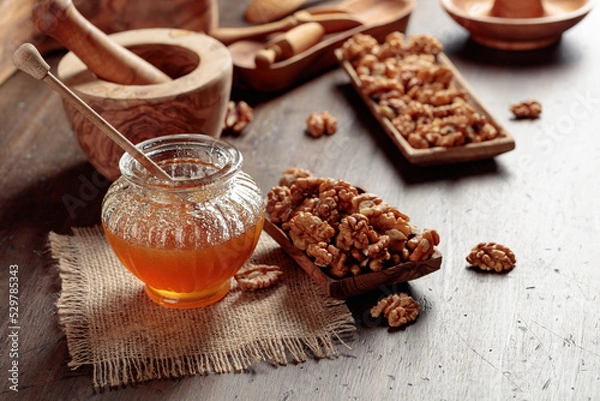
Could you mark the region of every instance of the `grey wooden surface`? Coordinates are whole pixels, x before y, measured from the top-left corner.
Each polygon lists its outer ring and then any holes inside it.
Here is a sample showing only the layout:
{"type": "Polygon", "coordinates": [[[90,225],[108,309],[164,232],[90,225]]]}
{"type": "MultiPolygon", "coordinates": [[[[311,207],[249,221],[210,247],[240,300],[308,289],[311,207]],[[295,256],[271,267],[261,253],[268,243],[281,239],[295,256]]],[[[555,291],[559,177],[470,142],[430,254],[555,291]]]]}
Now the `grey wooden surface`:
{"type": "MultiPolygon", "coordinates": [[[[0,88],[0,278],[2,338],[0,399],[33,400],[312,400],[600,400],[600,193],[600,74],[600,18],[596,9],[552,48],[526,53],[504,53],[483,48],[468,41],[468,35],[447,16],[435,0],[419,1],[409,23],[408,33],[430,33],[439,37],[449,55],[484,103],[515,138],[518,148],[495,159],[459,165],[419,168],[408,165],[363,105],[341,70],[334,70],[286,92],[269,96],[236,91],[234,95],[255,106],[255,120],[243,136],[226,138],[244,152],[246,172],[252,174],[265,192],[276,183],[281,172],[289,166],[305,167],[320,175],[342,178],[378,194],[410,216],[417,226],[437,229],[441,235],[442,269],[407,286],[379,289],[369,296],[348,300],[358,328],[356,340],[340,348],[340,358],[279,367],[261,364],[244,373],[156,381],[94,395],[88,369],[70,370],[65,338],[58,327],[55,304],[61,283],[45,249],[48,230],[66,233],[71,226],[99,223],[99,205],[107,185],[86,161],[69,128],[58,97],[43,85],[18,72],[0,88]],[[394,289],[408,290],[424,307],[418,321],[403,330],[392,331],[374,324],[365,313],[370,302],[394,289]],[[464,257],[479,241],[496,241],[511,247],[517,256],[517,268],[506,275],[484,274],[468,269],[464,257]],[[19,393],[9,391],[8,289],[9,265],[19,265],[19,393]],[[316,140],[304,135],[304,121],[308,113],[327,109],[340,120],[337,134],[316,140]],[[508,105],[529,98],[540,100],[544,109],[541,119],[534,121],[512,121],[508,105]],[[66,207],[65,198],[82,200],[75,209],[66,207]]],[[[241,13],[246,2],[220,1],[222,24],[242,24],[241,13]]],[[[48,58],[55,67],[59,54],[48,58]]]]}

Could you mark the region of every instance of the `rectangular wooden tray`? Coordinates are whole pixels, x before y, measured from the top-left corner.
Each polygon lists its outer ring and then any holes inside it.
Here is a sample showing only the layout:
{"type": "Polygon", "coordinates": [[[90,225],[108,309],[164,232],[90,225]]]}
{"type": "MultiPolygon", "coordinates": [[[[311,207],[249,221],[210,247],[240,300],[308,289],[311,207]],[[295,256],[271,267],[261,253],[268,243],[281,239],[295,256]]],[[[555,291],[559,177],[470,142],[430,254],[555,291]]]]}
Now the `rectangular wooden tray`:
{"type": "Polygon", "coordinates": [[[503,137],[478,143],[474,143],[461,146],[447,148],[443,147],[434,147],[426,149],[414,149],[393,125],[390,120],[377,112],[376,103],[361,90],[361,83],[357,74],[352,65],[347,61],[343,60],[340,49],[336,49],[335,54],[342,68],[349,76],[352,84],[374,116],[407,160],[411,163],[417,165],[430,165],[456,163],[490,158],[509,151],[515,149],[515,141],[497,121],[478,99],[464,78],[444,53],[438,54],[438,62],[448,67],[453,73],[456,86],[467,91],[469,104],[479,113],[486,116],[489,122],[501,133],[503,137]]]}
{"type": "Polygon", "coordinates": [[[268,233],[301,268],[306,271],[309,275],[330,297],[338,299],[345,299],[352,296],[366,293],[374,290],[381,286],[413,280],[431,273],[440,269],[443,255],[437,250],[429,260],[421,262],[409,262],[390,267],[377,272],[366,273],[341,279],[336,279],[329,276],[320,268],[314,264],[306,254],[291,243],[285,232],[267,218],[264,225],[264,231],[268,233]]]}

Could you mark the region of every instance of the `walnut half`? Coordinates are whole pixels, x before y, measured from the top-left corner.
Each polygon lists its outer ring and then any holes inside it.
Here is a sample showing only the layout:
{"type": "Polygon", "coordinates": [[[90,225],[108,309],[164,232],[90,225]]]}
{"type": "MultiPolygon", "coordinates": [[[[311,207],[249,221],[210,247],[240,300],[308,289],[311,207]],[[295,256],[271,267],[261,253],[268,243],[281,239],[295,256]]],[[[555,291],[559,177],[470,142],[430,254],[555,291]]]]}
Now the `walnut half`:
{"type": "Polygon", "coordinates": [[[410,296],[404,293],[393,294],[381,300],[371,309],[370,313],[372,317],[377,318],[383,313],[387,319],[390,327],[399,327],[415,320],[418,316],[420,312],[420,304],[410,296]]]}
{"type": "Polygon", "coordinates": [[[283,272],[279,266],[275,265],[255,264],[249,263],[241,269],[234,277],[242,291],[253,291],[270,287],[274,285],[281,280],[283,272]]]}
{"type": "Polygon", "coordinates": [[[329,135],[333,135],[337,130],[337,119],[327,111],[323,111],[322,113],[312,113],[308,116],[306,121],[307,129],[311,136],[316,138],[320,137],[325,134],[329,135]]]}
{"type": "Polygon", "coordinates": [[[516,263],[516,258],[513,252],[506,246],[492,242],[485,243],[480,243],[474,248],[470,252],[466,259],[468,263],[483,270],[493,270],[497,272],[507,271],[513,269],[516,263]]]}
{"type": "Polygon", "coordinates": [[[510,111],[514,114],[515,118],[520,119],[537,119],[542,111],[542,107],[540,103],[534,100],[528,100],[510,106],[510,111]]]}
{"type": "Polygon", "coordinates": [[[241,134],[244,129],[253,121],[254,113],[252,107],[243,101],[236,102],[229,100],[227,108],[226,115],[223,126],[223,131],[230,132],[237,135],[241,134]]]}

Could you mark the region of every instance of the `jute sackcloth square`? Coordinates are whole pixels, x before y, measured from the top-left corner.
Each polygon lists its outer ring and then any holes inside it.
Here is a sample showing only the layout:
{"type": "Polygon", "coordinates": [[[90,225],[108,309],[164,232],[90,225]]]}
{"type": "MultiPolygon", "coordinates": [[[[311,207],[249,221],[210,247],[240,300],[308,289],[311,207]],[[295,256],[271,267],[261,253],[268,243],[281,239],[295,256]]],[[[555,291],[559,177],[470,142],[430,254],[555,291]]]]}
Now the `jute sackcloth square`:
{"type": "Polygon", "coordinates": [[[254,292],[242,292],[233,279],[232,288],[226,297],[217,303],[203,308],[180,310],[158,306],[145,295],[143,284],[122,266],[112,251],[100,226],[73,229],[73,235],[49,234],[50,250],[57,262],[62,287],[57,306],[59,322],[65,332],[71,360],[69,364],[73,369],[85,365],[93,365],[92,383],[96,389],[121,386],[153,379],[243,371],[255,363],[264,362],[276,365],[306,361],[309,357],[328,358],[337,356],[339,343],[355,332],[354,320],[345,303],[328,297],[284,252],[267,234],[263,233],[251,259],[253,263],[276,264],[284,269],[284,280],[274,287],[254,292]]]}

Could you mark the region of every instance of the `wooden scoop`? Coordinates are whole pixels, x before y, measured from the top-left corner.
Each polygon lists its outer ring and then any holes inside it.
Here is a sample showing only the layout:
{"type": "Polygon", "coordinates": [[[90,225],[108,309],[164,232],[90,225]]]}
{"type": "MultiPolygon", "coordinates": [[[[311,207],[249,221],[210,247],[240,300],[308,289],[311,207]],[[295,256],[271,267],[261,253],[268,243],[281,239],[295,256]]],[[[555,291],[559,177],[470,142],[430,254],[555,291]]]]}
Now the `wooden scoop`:
{"type": "Polygon", "coordinates": [[[50,67],[45,61],[35,47],[29,43],[25,43],[16,50],[13,56],[13,62],[17,68],[36,79],[45,81],[51,87],[102,131],[127,153],[128,153],[155,177],[160,180],[172,181],[173,178],[110,124],[52,74],[49,72],[50,67]]]}
{"type": "Polygon", "coordinates": [[[33,10],[33,21],[39,31],[54,38],[80,58],[94,74],[100,78],[114,83],[126,85],[136,85],[157,84],[171,81],[170,77],[132,52],[114,42],[104,33],[88,21],[74,6],[71,0],[41,0],[33,10]]]}
{"type": "Polygon", "coordinates": [[[313,22],[297,26],[284,34],[277,37],[267,44],[264,49],[257,51],[255,61],[257,68],[266,68],[275,62],[287,59],[306,50],[320,41],[323,37],[325,30],[321,24],[313,22]]]}

